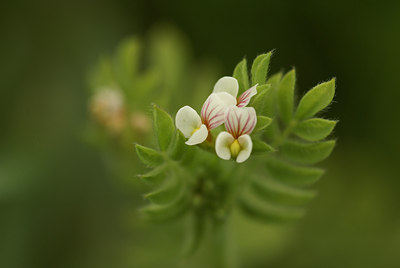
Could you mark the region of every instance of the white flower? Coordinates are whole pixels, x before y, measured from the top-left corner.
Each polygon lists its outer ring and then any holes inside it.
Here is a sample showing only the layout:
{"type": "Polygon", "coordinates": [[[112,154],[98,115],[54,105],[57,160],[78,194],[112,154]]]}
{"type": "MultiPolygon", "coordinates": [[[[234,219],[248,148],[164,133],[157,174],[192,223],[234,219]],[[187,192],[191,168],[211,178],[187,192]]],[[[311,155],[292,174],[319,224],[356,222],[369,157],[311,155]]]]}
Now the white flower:
{"type": "Polygon", "coordinates": [[[117,134],[121,132],[125,126],[126,122],[126,117],[124,103],[124,98],[120,91],[115,89],[107,88],[101,88],[93,95],[90,101],[90,110],[92,115],[97,122],[113,133],[117,134]]]}
{"type": "Polygon", "coordinates": [[[238,82],[235,78],[227,76],[220,78],[215,85],[214,88],[213,92],[226,92],[233,96],[235,99],[237,98],[237,104],[235,104],[239,107],[244,107],[248,105],[252,97],[257,94],[257,90],[256,88],[258,84],[250,88],[241,94],[238,99],[237,97],[239,88],[238,82]]]}
{"type": "Polygon", "coordinates": [[[209,131],[221,125],[224,121],[224,117],[227,107],[235,105],[237,100],[226,92],[220,92],[218,93],[212,93],[207,99],[203,105],[201,112],[201,116],[192,108],[188,106],[184,106],[177,112],[175,120],[176,122],[176,126],[188,140],[186,142],[187,145],[194,145],[199,144],[206,140],[209,134],[209,131]]]}
{"type": "Polygon", "coordinates": [[[217,137],[215,145],[215,149],[218,156],[226,161],[234,157],[238,163],[243,162],[248,159],[252,151],[253,144],[249,135],[253,130],[257,121],[256,110],[252,107],[239,108],[236,106],[232,106],[227,109],[224,118],[224,120],[226,131],[221,132],[217,137]]]}

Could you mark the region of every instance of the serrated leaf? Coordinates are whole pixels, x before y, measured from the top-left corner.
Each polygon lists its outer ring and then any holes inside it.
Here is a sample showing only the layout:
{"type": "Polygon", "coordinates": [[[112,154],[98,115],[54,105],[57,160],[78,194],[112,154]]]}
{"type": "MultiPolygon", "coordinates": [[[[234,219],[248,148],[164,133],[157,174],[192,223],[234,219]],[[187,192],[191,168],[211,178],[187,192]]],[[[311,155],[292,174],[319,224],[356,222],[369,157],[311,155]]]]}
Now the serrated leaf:
{"type": "Polygon", "coordinates": [[[140,211],[147,220],[154,221],[168,221],[177,218],[185,213],[189,207],[190,203],[190,200],[187,195],[182,195],[173,202],[166,204],[161,205],[157,204],[151,204],[143,207],[140,211]]]}
{"type": "Polygon", "coordinates": [[[308,185],[314,183],[324,174],[324,170],[319,168],[310,167],[297,165],[278,159],[270,157],[266,162],[266,167],[268,175],[272,177],[273,179],[287,183],[295,185],[308,185]]]}
{"type": "Polygon", "coordinates": [[[306,140],[311,141],[317,141],[325,138],[331,133],[335,126],[337,122],[335,121],[318,118],[312,118],[314,119],[309,119],[301,122],[297,124],[293,131],[296,135],[306,140]]]}
{"type": "Polygon", "coordinates": [[[287,123],[291,120],[293,115],[294,97],[295,81],[296,77],[295,75],[295,71],[293,68],[293,70],[289,72],[283,77],[278,86],[277,92],[278,108],[279,113],[281,118],[283,122],[287,123]]]}
{"type": "Polygon", "coordinates": [[[281,206],[272,205],[263,201],[257,200],[254,198],[241,198],[239,201],[239,205],[242,211],[249,216],[255,219],[268,223],[280,223],[289,222],[300,219],[305,213],[303,209],[293,208],[289,208],[281,206]]]}
{"type": "Polygon", "coordinates": [[[138,175],[139,178],[143,180],[152,184],[156,184],[156,185],[160,184],[164,180],[166,176],[166,172],[169,170],[169,166],[167,164],[163,164],[163,165],[158,166],[147,173],[138,175]]]}
{"type": "Polygon", "coordinates": [[[154,127],[156,133],[157,139],[159,146],[162,151],[166,151],[168,148],[170,144],[173,139],[175,131],[175,128],[172,117],[166,112],[155,105],[153,105],[153,109],[154,127]]]}
{"type": "Polygon", "coordinates": [[[172,159],[177,160],[181,159],[183,156],[185,152],[185,142],[186,140],[182,133],[178,130],[177,129],[175,136],[174,142],[172,147],[170,149],[170,155],[172,159]]]}
{"type": "Polygon", "coordinates": [[[136,145],[136,151],[139,158],[143,163],[151,167],[154,167],[161,164],[163,161],[163,157],[161,153],[153,149],[137,144],[136,145]]]}
{"type": "Polygon", "coordinates": [[[334,96],[335,92],[335,78],[327,82],[323,83],[316,86],[306,93],[300,101],[296,113],[296,119],[303,120],[311,117],[323,109],[330,104],[334,96]]]}
{"type": "Polygon", "coordinates": [[[253,147],[252,152],[255,153],[267,153],[275,150],[271,147],[271,146],[264,142],[260,140],[254,139],[253,142],[253,147]]]}
{"type": "Polygon", "coordinates": [[[287,205],[301,205],[305,204],[311,200],[316,196],[316,191],[309,190],[305,189],[301,189],[288,186],[271,179],[267,178],[253,178],[251,183],[252,189],[259,197],[268,201],[273,201],[278,204],[287,205]]]}
{"type": "Polygon", "coordinates": [[[257,84],[257,83],[261,85],[265,84],[269,67],[270,60],[272,53],[273,52],[267,52],[269,53],[259,55],[254,61],[252,67],[251,71],[252,77],[252,85],[257,84]]]}
{"type": "Polygon", "coordinates": [[[268,117],[264,116],[257,116],[257,122],[255,127],[253,131],[254,132],[256,132],[264,129],[268,127],[272,121],[272,119],[268,117]]]}
{"type": "Polygon", "coordinates": [[[293,161],[304,164],[314,164],[319,162],[327,158],[331,153],[335,145],[335,141],[333,140],[326,141],[313,143],[303,143],[291,140],[288,140],[281,146],[280,151],[284,156],[293,161]]]}
{"type": "Polygon", "coordinates": [[[239,62],[235,68],[233,73],[233,77],[237,79],[239,84],[239,93],[243,92],[249,88],[249,78],[248,74],[247,63],[246,59],[243,59],[243,60],[239,62]]]}
{"type": "Polygon", "coordinates": [[[250,106],[254,107],[258,115],[264,115],[264,112],[266,104],[270,97],[271,97],[270,86],[269,84],[265,84],[257,87],[257,91],[258,93],[251,99],[250,106]]]}

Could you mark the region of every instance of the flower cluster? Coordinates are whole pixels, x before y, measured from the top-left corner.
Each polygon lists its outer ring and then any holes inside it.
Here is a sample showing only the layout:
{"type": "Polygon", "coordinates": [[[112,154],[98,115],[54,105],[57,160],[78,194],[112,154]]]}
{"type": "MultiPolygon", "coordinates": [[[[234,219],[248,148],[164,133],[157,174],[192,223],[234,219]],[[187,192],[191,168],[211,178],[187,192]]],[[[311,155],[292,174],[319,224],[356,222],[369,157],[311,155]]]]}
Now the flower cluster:
{"type": "Polygon", "coordinates": [[[253,86],[238,97],[237,98],[239,87],[238,82],[235,78],[226,76],[218,80],[214,87],[212,94],[207,98],[202,107],[200,115],[190,106],[183,106],[176,114],[176,126],[188,140],[186,142],[187,145],[195,145],[203,143],[204,141],[213,142],[213,138],[210,131],[223,124],[226,130],[219,133],[215,141],[215,150],[217,155],[222,159],[229,160],[233,158],[239,163],[243,162],[248,159],[252,151],[252,142],[250,135],[254,128],[257,122],[256,110],[252,107],[247,107],[252,97],[257,94],[257,85],[253,86]]]}

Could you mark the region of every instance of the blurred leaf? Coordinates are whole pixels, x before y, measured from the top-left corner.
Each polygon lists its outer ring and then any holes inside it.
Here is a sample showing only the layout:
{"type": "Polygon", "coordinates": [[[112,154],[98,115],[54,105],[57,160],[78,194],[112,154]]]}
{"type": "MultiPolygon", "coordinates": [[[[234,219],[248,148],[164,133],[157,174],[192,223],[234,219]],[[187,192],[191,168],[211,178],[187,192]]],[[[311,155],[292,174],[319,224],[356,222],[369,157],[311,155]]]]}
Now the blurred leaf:
{"type": "Polygon", "coordinates": [[[290,208],[282,206],[278,206],[267,203],[263,201],[257,200],[254,198],[241,198],[239,201],[239,205],[242,211],[249,216],[255,219],[268,223],[280,223],[289,222],[300,219],[304,214],[304,210],[296,208],[290,208]]]}
{"type": "Polygon", "coordinates": [[[166,151],[171,143],[172,140],[174,136],[175,131],[175,127],[173,121],[173,120],[169,114],[161,109],[155,105],[153,105],[154,128],[159,146],[162,151],[166,151]]]}
{"type": "Polygon", "coordinates": [[[101,58],[97,66],[90,72],[89,77],[88,79],[90,84],[90,88],[94,91],[96,91],[106,87],[113,87],[113,88],[117,86],[117,82],[116,82],[114,73],[112,69],[112,65],[110,59],[108,58],[102,57],[104,58],[101,58]]]}
{"type": "Polygon", "coordinates": [[[292,140],[288,140],[281,146],[280,150],[282,154],[289,159],[296,162],[304,164],[314,164],[319,162],[325,159],[329,156],[333,149],[335,145],[335,141],[333,140],[326,141],[313,143],[304,143],[292,140]]]}
{"type": "Polygon", "coordinates": [[[323,83],[316,86],[306,93],[300,101],[296,113],[296,119],[303,120],[311,117],[329,105],[333,98],[335,93],[335,78],[327,82],[323,83]]]}
{"type": "Polygon", "coordinates": [[[283,122],[287,123],[291,120],[293,115],[294,97],[295,82],[296,76],[294,68],[293,70],[287,73],[282,79],[279,84],[277,92],[278,109],[282,120],[283,122]]]}
{"type": "Polygon", "coordinates": [[[154,167],[161,164],[162,163],[164,159],[162,154],[159,152],[153,149],[143,146],[136,144],[136,151],[140,160],[145,164],[151,167],[154,167]]]}
{"type": "Polygon", "coordinates": [[[183,183],[182,179],[176,176],[172,175],[167,179],[161,187],[154,191],[145,195],[145,197],[154,203],[159,204],[163,204],[172,202],[182,191],[183,187],[183,183]]]}
{"type": "Polygon", "coordinates": [[[233,75],[233,77],[237,79],[239,84],[239,93],[242,92],[243,92],[249,88],[249,79],[248,74],[247,63],[246,59],[243,59],[242,61],[238,63],[234,70],[233,75]]]}
{"type": "Polygon", "coordinates": [[[272,121],[272,119],[268,117],[264,116],[257,116],[257,122],[255,127],[253,131],[254,132],[256,132],[264,129],[268,127],[272,121]]]}
{"type": "Polygon", "coordinates": [[[291,187],[280,183],[274,180],[266,178],[253,178],[252,183],[252,188],[254,192],[258,194],[259,197],[268,200],[273,201],[279,204],[288,205],[301,205],[305,204],[311,200],[316,196],[316,192],[311,190],[301,189],[291,187]]]}
{"type": "Polygon", "coordinates": [[[167,164],[163,164],[158,166],[147,173],[139,175],[137,176],[141,179],[152,184],[156,184],[157,185],[164,181],[166,172],[169,170],[169,166],[167,164]]]}
{"type": "Polygon", "coordinates": [[[271,146],[264,142],[256,139],[254,139],[253,142],[253,147],[252,152],[255,153],[265,153],[270,152],[275,150],[271,147],[271,146]]]}
{"type": "Polygon", "coordinates": [[[270,157],[267,162],[266,160],[266,165],[267,173],[273,178],[279,181],[296,185],[306,185],[311,184],[315,182],[324,174],[324,170],[319,168],[310,167],[295,165],[282,160],[270,157]]]}
{"type": "Polygon", "coordinates": [[[122,41],[119,45],[116,52],[115,58],[115,72],[124,83],[125,83],[131,80],[137,72],[140,60],[141,46],[139,39],[133,37],[122,41]]]}
{"type": "Polygon", "coordinates": [[[301,122],[297,124],[293,132],[298,136],[306,140],[311,141],[317,141],[323,139],[329,135],[331,133],[337,122],[335,121],[318,118],[312,118],[314,119],[309,119],[301,122]]]}
{"type": "Polygon", "coordinates": [[[187,194],[183,194],[177,198],[173,202],[166,204],[151,204],[144,207],[140,210],[145,218],[151,221],[166,221],[174,219],[184,214],[187,209],[188,209],[190,204],[189,199],[187,194]]]}
{"type": "Polygon", "coordinates": [[[265,54],[262,54],[257,57],[256,58],[253,63],[251,71],[252,77],[252,85],[258,84],[261,85],[265,84],[269,67],[270,60],[272,53],[272,51],[265,54]]]}

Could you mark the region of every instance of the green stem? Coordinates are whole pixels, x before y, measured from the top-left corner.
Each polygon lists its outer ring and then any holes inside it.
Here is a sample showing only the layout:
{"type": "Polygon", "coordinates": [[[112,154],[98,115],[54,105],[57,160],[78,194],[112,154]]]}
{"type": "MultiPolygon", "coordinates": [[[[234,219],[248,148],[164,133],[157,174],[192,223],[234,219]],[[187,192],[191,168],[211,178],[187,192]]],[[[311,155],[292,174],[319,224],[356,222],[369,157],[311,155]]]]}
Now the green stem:
{"type": "Polygon", "coordinates": [[[227,218],[222,220],[216,220],[213,222],[212,231],[213,246],[212,250],[213,250],[214,268],[236,268],[236,262],[235,255],[233,251],[233,245],[231,240],[232,238],[230,230],[230,226],[227,218]]]}

